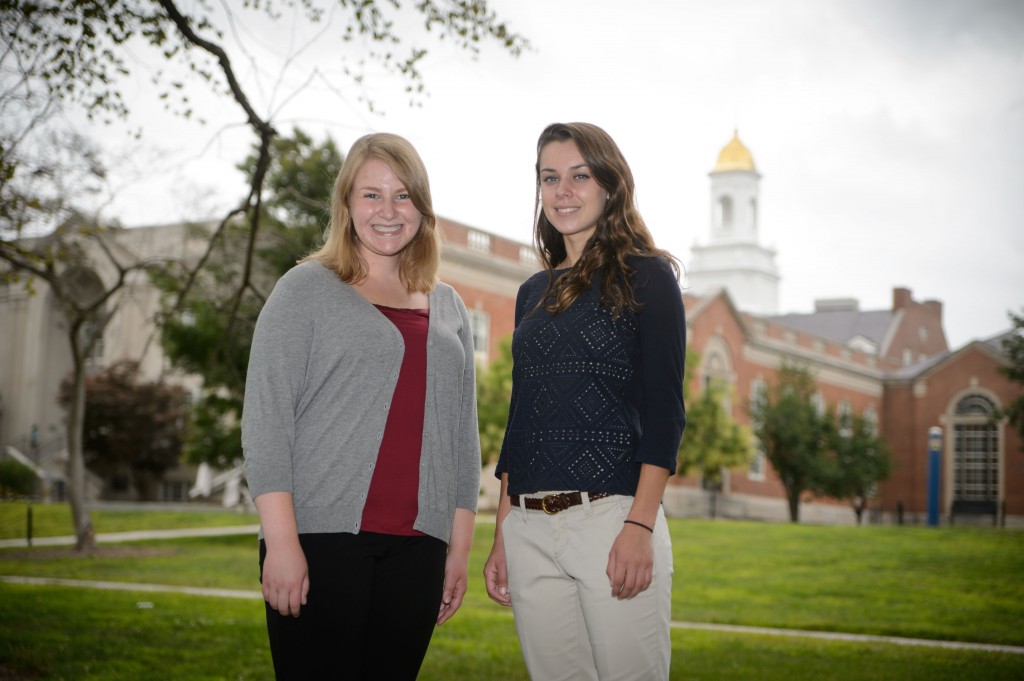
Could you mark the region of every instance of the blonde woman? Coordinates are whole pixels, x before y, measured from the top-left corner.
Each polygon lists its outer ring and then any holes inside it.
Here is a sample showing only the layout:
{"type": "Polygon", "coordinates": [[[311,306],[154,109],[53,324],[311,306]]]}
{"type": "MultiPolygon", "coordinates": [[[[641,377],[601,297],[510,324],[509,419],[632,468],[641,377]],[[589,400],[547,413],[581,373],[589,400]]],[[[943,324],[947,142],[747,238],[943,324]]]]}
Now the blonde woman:
{"type": "Polygon", "coordinates": [[[478,494],[480,458],[475,401],[473,349],[467,310],[453,288],[438,282],[439,244],[426,170],[412,145],[400,136],[382,133],[365,136],[354,143],[334,184],[330,222],[324,245],[281,278],[261,312],[254,335],[248,371],[242,426],[246,476],[260,516],[260,566],[272,655],[277,679],[353,678],[412,679],[416,678],[434,628],[457,612],[466,589],[468,557],[478,494]]]}

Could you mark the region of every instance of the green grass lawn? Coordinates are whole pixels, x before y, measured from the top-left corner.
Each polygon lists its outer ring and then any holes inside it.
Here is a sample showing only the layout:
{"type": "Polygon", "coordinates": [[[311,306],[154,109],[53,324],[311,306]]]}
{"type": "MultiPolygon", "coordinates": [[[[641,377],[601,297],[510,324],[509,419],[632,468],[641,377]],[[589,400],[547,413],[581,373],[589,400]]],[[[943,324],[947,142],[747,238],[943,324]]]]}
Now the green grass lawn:
{"type": "MultiPolygon", "coordinates": [[[[114,510],[102,508],[89,511],[96,533],[107,533],[153,529],[173,529],[197,527],[220,527],[258,523],[258,516],[254,513],[244,513],[197,506],[197,510],[174,511],[114,510]]],[[[33,538],[73,535],[70,507],[66,504],[31,504],[33,538]]],[[[27,502],[0,501],[0,539],[25,538],[27,533],[27,502]]]]}
{"type": "MultiPolygon", "coordinates": [[[[986,528],[830,527],[671,519],[675,556],[673,615],[677,620],[836,631],[1024,645],[1024,533],[986,528]]],[[[271,679],[261,601],[166,594],[0,584],[0,679],[271,679]],[[21,676],[4,676],[5,670],[18,670],[21,676]]],[[[1006,680],[1024,678],[1024,655],[674,629],[673,679],[836,679],[1006,680]]],[[[53,547],[0,550],[0,574],[258,590],[255,537],[235,536],[102,546],[91,558],[53,547]]],[[[484,594],[481,572],[493,531],[493,524],[480,521],[471,558],[471,588],[461,612],[435,634],[421,679],[526,679],[510,612],[491,603],[484,594]]],[[[153,513],[120,520],[119,530],[143,527],[162,528],[180,519],[153,513]]],[[[99,524],[109,519],[97,513],[97,532],[112,531],[99,524]]]]}

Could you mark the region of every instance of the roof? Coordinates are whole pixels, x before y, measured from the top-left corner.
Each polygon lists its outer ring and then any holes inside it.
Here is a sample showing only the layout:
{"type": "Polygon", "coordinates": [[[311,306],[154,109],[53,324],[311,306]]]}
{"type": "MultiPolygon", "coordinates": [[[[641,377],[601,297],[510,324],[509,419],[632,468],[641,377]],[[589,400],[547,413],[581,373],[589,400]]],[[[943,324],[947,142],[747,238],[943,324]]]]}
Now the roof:
{"type": "Polygon", "coordinates": [[[1003,340],[1014,333],[1012,329],[995,335],[986,339],[971,341],[955,350],[949,350],[916,363],[896,370],[886,372],[886,379],[915,379],[948,361],[951,361],[974,347],[988,353],[999,361],[1006,362],[1007,357],[1002,345],[1003,340]]]}
{"type": "Polygon", "coordinates": [[[722,148],[712,173],[732,171],[757,171],[751,153],[738,137],[738,131],[734,131],[732,139],[722,148]]]}
{"type": "Polygon", "coordinates": [[[801,314],[799,313],[765,317],[769,321],[787,326],[796,330],[810,333],[845,344],[858,337],[863,337],[882,347],[895,317],[892,310],[863,311],[857,310],[835,310],[801,314]]]}

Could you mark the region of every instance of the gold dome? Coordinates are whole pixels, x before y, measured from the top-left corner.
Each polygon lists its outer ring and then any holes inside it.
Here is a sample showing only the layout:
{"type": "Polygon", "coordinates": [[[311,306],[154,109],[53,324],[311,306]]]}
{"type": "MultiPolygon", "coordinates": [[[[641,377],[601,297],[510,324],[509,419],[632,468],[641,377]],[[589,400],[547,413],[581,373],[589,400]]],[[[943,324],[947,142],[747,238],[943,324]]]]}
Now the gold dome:
{"type": "Polygon", "coordinates": [[[734,130],[734,134],[731,140],[722,149],[719,155],[715,166],[711,172],[742,171],[749,171],[756,172],[756,168],[751,153],[738,137],[738,131],[734,130]]]}

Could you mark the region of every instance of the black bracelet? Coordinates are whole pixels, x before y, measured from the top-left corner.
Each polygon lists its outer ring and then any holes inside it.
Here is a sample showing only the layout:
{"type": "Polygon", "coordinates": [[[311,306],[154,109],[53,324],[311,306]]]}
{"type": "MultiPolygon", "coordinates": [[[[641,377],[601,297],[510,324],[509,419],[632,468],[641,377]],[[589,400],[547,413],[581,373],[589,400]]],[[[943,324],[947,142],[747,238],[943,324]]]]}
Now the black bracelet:
{"type": "Polygon", "coordinates": [[[626,519],[622,522],[629,524],[636,525],[645,529],[653,534],[653,528],[645,524],[630,519],[626,519]]]}

